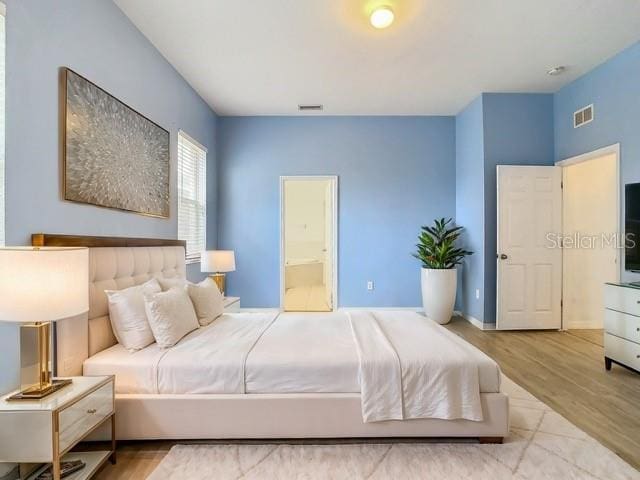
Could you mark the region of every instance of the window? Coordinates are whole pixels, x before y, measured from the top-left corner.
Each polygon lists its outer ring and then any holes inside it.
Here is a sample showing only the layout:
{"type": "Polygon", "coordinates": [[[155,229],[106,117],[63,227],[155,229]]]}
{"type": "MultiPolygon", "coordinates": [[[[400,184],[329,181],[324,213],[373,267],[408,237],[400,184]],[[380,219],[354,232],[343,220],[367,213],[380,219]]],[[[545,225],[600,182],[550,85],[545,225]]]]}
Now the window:
{"type": "Polygon", "coordinates": [[[5,241],[5,9],[4,4],[0,4],[0,246],[4,245],[5,241]]]}
{"type": "Polygon", "coordinates": [[[206,249],[206,160],[207,150],[201,145],[183,132],[181,130],[178,135],[178,169],[177,173],[178,191],[178,238],[186,241],[186,263],[194,263],[199,261],[201,252],[206,249]]]}

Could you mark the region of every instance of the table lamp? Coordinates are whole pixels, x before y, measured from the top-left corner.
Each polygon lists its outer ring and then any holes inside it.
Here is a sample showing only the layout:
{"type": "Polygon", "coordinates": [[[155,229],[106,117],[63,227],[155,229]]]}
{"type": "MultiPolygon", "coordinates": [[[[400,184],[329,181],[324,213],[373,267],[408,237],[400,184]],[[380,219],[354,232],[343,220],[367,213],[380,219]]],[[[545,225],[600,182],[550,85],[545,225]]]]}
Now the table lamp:
{"type": "Polygon", "coordinates": [[[201,272],[213,273],[211,277],[218,287],[223,296],[225,295],[225,273],[235,271],[235,258],[233,250],[213,250],[202,252],[201,258],[201,272]]]}
{"type": "Polygon", "coordinates": [[[51,322],[75,316],[88,311],[88,248],[24,247],[0,247],[0,322],[22,323],[20,330],[21,391],[8,399],[38,399],[50,394],[71,383],[71,380],[52,379],[51,370],[51,322]]]}

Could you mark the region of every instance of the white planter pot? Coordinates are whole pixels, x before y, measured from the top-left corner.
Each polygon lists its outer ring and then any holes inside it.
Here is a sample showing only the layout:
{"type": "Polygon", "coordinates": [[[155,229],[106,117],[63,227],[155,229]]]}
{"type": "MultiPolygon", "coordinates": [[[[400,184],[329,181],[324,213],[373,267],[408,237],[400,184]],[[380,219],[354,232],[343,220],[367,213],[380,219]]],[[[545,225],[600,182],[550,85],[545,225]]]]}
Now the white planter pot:
{"type": "Polygon", "coordinates": [[[457,272],[455,268],[451,269],[428,269],[422,268],[421,275],[421,281],[423,305],[426,316],[441,325],[449,322],[452,316],[455,302],[457,283],[457,272]]]}

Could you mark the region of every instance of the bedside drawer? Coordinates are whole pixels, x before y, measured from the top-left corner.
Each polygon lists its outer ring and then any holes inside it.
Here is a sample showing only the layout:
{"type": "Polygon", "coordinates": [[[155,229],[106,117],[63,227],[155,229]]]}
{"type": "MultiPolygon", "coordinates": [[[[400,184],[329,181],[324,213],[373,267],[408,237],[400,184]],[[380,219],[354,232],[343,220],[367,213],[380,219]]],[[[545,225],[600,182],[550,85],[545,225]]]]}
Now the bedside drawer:
{"type": "Polygon", "coordinates": [[[604,304],[605,308],[611,309],[633,315],[640,315],[640,289],[616,286],[606,284],[604,291],[604,304]]]}
{"type": "Polygon", "coordinates": [[[605,334],[604,342],[605,346],[605,356],[617,361],[636,370],[640,370],[640,344],[635,343],[609,334],[605,334]]]}
{"type": "Polygon", "coordinates": [[[113,394],[113,382],[110,382],[103,386],[63,410],[59,414],[59,448],[60,452],[64,451],[74,443],[86,435],[86,433],[101,422],[113,412],[114,405],[113,394]]]}
{"type": "Polygon", "coordinates": [[[605,312],[604,325],[606,332],[635,342],[640,344],[640,317],[637,317],[623,313],[607,309],[605,312]]]}

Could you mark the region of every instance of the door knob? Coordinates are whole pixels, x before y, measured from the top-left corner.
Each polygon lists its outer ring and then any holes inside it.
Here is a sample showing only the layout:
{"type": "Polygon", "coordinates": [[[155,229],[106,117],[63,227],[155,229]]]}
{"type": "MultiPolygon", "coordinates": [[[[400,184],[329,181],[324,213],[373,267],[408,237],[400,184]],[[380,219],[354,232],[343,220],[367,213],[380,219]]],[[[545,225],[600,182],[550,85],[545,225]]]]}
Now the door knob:
{"type": "Polygon", "coordinates": [[[505,254],[500,254],[500,258],[501,260],[505,260],[509,257],[505,254]]]}

